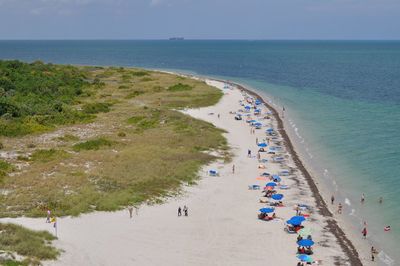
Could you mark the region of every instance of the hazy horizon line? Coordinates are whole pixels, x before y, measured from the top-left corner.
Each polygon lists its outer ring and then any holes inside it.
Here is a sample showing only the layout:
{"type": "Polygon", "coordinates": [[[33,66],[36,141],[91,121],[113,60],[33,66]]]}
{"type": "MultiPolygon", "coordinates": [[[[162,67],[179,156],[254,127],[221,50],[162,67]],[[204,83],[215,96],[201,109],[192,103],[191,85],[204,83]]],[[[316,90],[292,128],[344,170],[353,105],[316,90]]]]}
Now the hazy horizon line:
{"type": "Polygon", "coordinates": [[[256,39],[258,38],[253,39],[249,39],[221,38],[222,39],[214,38],[196,38],[174,37],[169,38],[185,38],[182,40],[171,40],[168,38],[139,38],[135,39],[127,38],[114,38],[110,39],[106,38],[90,38],[86,39],[82,38],[73,38],[69,39],[53,38],[31,39],[27,38],[27,39],[0,39],[0,41],[173,41],[177,42],[184,41],[400,41],[400,39],[289,39],[291,38],[283,39],[256,39]]]}

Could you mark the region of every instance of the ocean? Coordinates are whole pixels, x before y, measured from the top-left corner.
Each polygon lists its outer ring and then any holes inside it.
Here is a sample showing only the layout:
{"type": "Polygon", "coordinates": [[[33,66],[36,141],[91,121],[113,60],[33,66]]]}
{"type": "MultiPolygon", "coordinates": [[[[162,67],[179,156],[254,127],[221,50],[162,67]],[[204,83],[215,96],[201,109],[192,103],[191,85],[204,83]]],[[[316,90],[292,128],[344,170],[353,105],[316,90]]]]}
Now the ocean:
{"type": "Polygon", "coordinates": [[[371,241],[395,261],[392,265],[400,265],[400,255],[395,252],[399,250],[400,232],[400,117],[400,41],[205,41],[159,41],[0,41],[0,59],[41,60],[47,62],[67,64],[133,66],[156,69],[173,70],[227,79],[242,83],[270,96],[279,107],[285,106],[287,123],[302,157],[323,184],[345,204],[345,215],[356,230],[361,230],[362,222],[367,221],[371,241]],[[362,205],[359,200],[363,192],[366,196],[366,202],[362,205]],[[389,224],[393,230],[386,232],[382,229],[389,224]],[[379,197],[383,197],[383,204],[378,203],[379,197]]]}

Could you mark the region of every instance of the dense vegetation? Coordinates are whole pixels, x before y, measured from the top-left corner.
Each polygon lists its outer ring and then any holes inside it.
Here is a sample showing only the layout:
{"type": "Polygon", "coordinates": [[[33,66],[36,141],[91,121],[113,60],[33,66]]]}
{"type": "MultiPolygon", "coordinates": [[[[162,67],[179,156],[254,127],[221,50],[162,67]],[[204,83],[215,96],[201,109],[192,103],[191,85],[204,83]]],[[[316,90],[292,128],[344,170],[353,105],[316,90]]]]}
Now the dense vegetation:
{"type": "MultiPolygon", "coordinates": [[[[0,196],[0,216],[46,216],[46,208],[50,208],[56,216],[74,215],[95,210],[111,211],[119,209],[129,204],[138,204],[157,201],[168,195],[178,193],[181,183],[190,184],[195,182],[200,168],[216,158],[207,151],[221,151],[221,158],[227,158],[227,146],[221,130],[208,123],[193,118],[176,110],[213,105],[218,102],[222,95],[220,91],[200,81],[164,73],[133,69],[118,68],[80,67],[46,65],[42,67],[60,79],[65,76],[63,83],[48,77],[43,72],[34,74],[27,73],[29,79],[35,80],[42,76],[50,85],[43,87],[55,92],[40,93],[27,85],[25,91],[30,91],[34,98],[16,102],[15,93],[6,99],[8,103],[13,103],[19,111],[19,116],[13,116],[8,111],[3,120],[7,123],[14,123],[24,127],[31,121],[57,130],[40,134],[28,134],[29,130],[7,135],[14,136],[23,133],[28,135],[16,137],[6,137],[3,130],[0,136],[0,141],[4,143],[6,151],[19,150],[18,157],[14,159],[8,159],[8,163],[22,165],[21,171],[16,167],[12,176],[8,175],[10,169],[7,163],[2,166],[4,175],[0,196]],[[65,118],[70,112],[77,113],[82,117],[92,116],[91,123],[83,123],[73,124],[74,120],[63,120],[68,126],[59,127],[49,118],[56,117],[65,118]],[[24,104],[43,110],[28,112],[22,110],[30,110],[24,104]],[[61,102],[62,109],[54,108],[54,102],[61,102]],[[60,87],[67,87],[68,94],[60,87]]],[[[26,73],[28,69],[34,69],[44,64],[39,63],[27,64],[18,62],[17,73],[26,73]]],[[[13,84],[21,88],[19,81],[22,77],[13,78],[13,84]]],[[[25,95],[23,89],[20,95],[25,95]]]]}
{"type": "Polygon", "coordinates": [[[25,257],[24,261],[18,261],[14,259],[8,259],[4,261],[0,261],[0,265],[38,265],[40,260],[56,259],[60,252],[59,250],[51,246],[51,242],[57,238],[46,231],[33,231],[14,224],[0,224],[0,251],[5,252],[16,253],[25,257]]]}
{"type": "Polygon", "coordinates": [[[76,103],[77,97],[85,95],[85,90],[89,85],[84,72],[75,67],[69,66],[62,66],[50,64],[45,64],[39,61],[32,63],[25,63],[18,61],[0,61],[0,135],[7,136],[19,136],[35,132],[39,132],[47,129],[55,125],[66,124],[90,118],[87,114],[78,111],[70,106],[76,103]]]}

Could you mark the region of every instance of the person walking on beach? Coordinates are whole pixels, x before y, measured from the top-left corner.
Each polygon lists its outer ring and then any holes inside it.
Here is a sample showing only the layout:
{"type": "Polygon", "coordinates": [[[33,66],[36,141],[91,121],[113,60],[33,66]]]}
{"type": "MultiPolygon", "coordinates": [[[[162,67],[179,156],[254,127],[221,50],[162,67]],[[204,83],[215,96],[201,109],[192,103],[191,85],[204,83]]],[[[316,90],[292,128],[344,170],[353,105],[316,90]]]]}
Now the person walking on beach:
{"type": "Polygon", "coordinates": [[[220,118],[220,114],[218,112],[217,118],[218,116],[218,120],[220,118]]]}
{"type": "Polygon", "coordinates": [[[375,259],[375,254],[377,254],[377,251],[372,245],[371,250],[371,261],[374,261],[375,259]]]}
{"type": "Polygon", "coordinates": [[[248,149],[248,154],[247,154],[250,159],[251,156],[251,151],[252,150],[248,149]]]}
{"type": "Polygon", "coordinates": [[[232,167],[232,172],[234,175],[235,171],[235,164],[233,164],[232,167]]]}
{"type": "Polygon", "coordinates": [[[334,195],[333,194],[331,197],[331,203],[333,206],[335,199],[334,195]]]}
{"type": "Polygon", "coordinates": [[[342,205],[340,202],[338,205],[338,214],[342,214],[342,205]]]}
{"type": "Polygon", "coordinates": [[[133,206],[128,206],[128,209],[131,220],[133,216],[133,206]]]}
{"type": "Polygon", "coordinates": [[[183,209],[185,217],[186,216],[188,216],[188,207],[185,205],[183,209]]]}
{"type": "Polygon", "coordinates": [[[366,239],[367,234],[367,230],[365,226],[362,231],[363,238],[366,239]]]}
{"type": "Polygon", "coordinates": [[[49,208],[47,211],[47,214],[46,223],[51,223],[51,219],[50,221],[51,217],[51,212],[49,208]]]}
{"type": "Polygon", "coordinates": [[[256,137],[256,145],[258,145],[258,137],[256,137]]]}
{"type": "Polygon", "coordinates": [[[178,208],[178,217],[182,215],[182,210],[180,206],[178,208]]]}
{"type": "Polygon", "coordinates": [[[257,159],[260,160],[260,152],[258,152],[257,155],[257,159]]]}
{"type": "Polygon", "coordinates": [[[361,198],[361,203],[363,204],[365,201],[365,195],[366,194],[362,193],[361,198]]]}

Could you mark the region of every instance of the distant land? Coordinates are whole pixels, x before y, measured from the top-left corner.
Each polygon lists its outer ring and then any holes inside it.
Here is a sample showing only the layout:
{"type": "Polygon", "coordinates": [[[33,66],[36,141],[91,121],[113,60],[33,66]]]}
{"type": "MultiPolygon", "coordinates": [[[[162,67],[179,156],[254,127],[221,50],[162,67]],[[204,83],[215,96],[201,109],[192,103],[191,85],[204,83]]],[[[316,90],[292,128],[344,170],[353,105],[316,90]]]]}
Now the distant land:
{"type": "Polygon", "coordinates": [[[177,41],[177,40],[181,41],[184,40],[184,37],[172,37],[168,39],[172,41],[177,41]]]}

